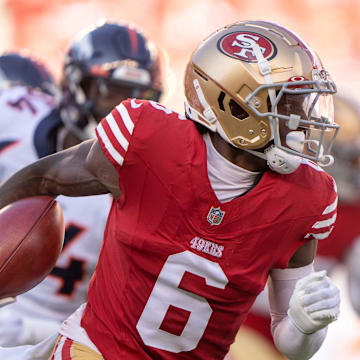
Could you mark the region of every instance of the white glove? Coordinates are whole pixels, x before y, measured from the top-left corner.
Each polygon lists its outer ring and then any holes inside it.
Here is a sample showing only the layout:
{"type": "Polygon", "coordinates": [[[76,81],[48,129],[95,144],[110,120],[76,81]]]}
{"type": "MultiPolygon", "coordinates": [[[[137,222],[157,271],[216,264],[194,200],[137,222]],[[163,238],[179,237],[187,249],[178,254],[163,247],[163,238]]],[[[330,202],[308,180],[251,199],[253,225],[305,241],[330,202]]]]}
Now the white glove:
{"type": "Polygon", "coordinates": [[[16,297],[9,297],[1,299],[0,300],[0,308],[5,306],[9,304],[15,303],[16,301],[16,297]]]}
{"type": "Polygon", "coordinates": [[[298,329],[305,334],[311,334],[325,327],[330,323],[338,319],[340,301],[339,290],[326,275],[326,271],[322,271],[312,273],[297,281],[295,288],[290,300],[289,306],[288,315],[298,329]]]}

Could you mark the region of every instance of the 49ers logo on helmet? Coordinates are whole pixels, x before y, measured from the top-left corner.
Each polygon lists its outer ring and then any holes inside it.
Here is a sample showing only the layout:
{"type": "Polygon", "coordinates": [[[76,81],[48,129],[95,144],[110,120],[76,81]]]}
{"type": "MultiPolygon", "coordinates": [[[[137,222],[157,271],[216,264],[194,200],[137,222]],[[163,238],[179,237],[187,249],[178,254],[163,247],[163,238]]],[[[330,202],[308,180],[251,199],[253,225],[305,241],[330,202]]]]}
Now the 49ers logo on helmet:
{"type": "Polygon", "coordinates": [[[254,49],[254,44],[258,45],[265,59],[271,60],[276,54],[277,52],[275,45],[271,40],[264,36],[253,32],[233,32],[235,33],[230,33],[222,37],[218,42],[218,47],[220,51],[226,55],[231,57],[237,59],[248,62],[257,62],[257,60],[254,49]]]}

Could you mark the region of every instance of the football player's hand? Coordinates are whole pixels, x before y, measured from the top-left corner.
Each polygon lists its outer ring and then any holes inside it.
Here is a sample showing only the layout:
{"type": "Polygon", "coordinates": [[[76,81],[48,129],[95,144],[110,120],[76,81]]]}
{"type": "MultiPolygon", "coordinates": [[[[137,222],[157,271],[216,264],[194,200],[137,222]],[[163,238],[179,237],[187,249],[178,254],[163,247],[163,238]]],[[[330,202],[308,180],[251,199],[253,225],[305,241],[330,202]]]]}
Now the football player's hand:
{"type": "Polygon", "coordinates": [[[0,300],[0,308],[12,303],[16,302],[16,297],[9,297],[1,299],[0,300]]]}
{"type": "Polygon", "coordinates": [[[292,320],[297,328],[302,332],[306,334],[311,334],[325,327],[330,323],[338,319],[340,301],[339,290],[333,283],[330,278],[326,276],[326,271],[320,271],[308,275],[297,281],[294,291],[290,300],[289,306],[288,315],[292,320]]]}

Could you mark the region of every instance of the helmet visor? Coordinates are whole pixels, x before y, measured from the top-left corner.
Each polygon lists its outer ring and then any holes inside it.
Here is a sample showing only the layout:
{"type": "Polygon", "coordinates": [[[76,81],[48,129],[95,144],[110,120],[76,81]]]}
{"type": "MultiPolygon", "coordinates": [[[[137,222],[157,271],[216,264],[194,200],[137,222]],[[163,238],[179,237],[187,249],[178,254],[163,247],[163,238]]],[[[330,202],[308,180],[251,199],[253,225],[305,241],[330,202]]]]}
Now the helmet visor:
{"type": "Polygon", "coordinates": [[[282,115],[288,117],[291,115],[295,115],[300,116],[301,119],[298,127],[307,128],[324,128],[324,130],[329,130],[328,125],[334,125],[334,112],[333,99],[331,94],[308,93],[309,94],[283,93],[281,97],[278,96],[275,104],[276,108],[276,114],[281,116],[282,115]]]}
{"type": "Polygon", "coordinates": [[[108,115],[116,105],[129,98],[134,98],[157,101],[160,96],[160,91],[146,87],[133,84],[112,79],[100,78],[92,79],[92,84],[89,90],[88,99],[90,100],[92,107],[92,111],[97,121],[99,121],[104,117],[108,115]]]}

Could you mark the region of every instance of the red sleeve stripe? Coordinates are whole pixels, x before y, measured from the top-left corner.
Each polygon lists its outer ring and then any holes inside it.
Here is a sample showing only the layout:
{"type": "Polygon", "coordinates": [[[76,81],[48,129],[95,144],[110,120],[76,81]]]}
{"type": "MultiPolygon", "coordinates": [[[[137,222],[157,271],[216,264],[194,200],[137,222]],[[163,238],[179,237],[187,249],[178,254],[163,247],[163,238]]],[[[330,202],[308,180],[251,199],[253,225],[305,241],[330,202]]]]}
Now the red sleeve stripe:
{"type": "Polygon", "coordinates": [[[123,104],[120,104],[99,124],[97,128],[99,136],[112,159],[121,166],[123,165],[125,155],[128,149],[129,143],[130,138],[134,129],[134,123],[130,117],[128,112],[126,108],[123,104]]]}
{"type": "Polygon", "coordinates": [[[313,228],[318,229],[329,227],[330,225],[334,224],[337,216],[336,212],[332,217],[326,220],[318,221],[312,226],[313,228]]]}
{"type": "Polygon", "coordinates": [[[61,357],[63,347],[65,342],[67,338],[65,336],[61,336],[57,341],[56,347],[52,357],[51,356],[51,360],[55,360],[62,359],[62,355],[61,357]]]}
{"type": "Polygon", "coordinates": [[[60,359],[70,359],[72,358],[71,353],[71,348],[73,344],[73,340],[69,339],[71,338],[66,338],[65,342],[63,346],[61,357],[60,359]]]}
{"type": "Polygon", "coordinates": [[[120,105],[116,106],[116,108],[121,116],[122,120],[130,135],[133,133],[134,125],[133,121],[132,121],[126,108],[123,104],[122,102],[120,105]]]}
{"type": "Polygon", "coordinates": [[[128,141],[121,131],[119,126],[118,125],[117,120],[116,122],[112,114],[110,113],[111,114],[107,115],[106,119],[109,126],[110,130],[118,142],[125,152],[125,154],[128,148],[129,144],[129,142],[128,141]]]}
{"type": "Polygon", "coordinates": [[[123,156],[115,149],[105,131],[102,125],[102,123],[100,123],[97,127],[97,131],[99,136],[103,143],[106,149],[115,162],[119,164],[120,166],[123,164],[124,160],[123,156]]]}
{"type": "MultiPolygon", "coordinates": [[[[104,118],[101,123],[104,131],[106,134],[110,142],[116,151],[124,158],[125,158],[126,152],[114,134],[111,128],[110,127],[109,122],[107,118],[104,118]]],[[[125,138],[125,136],[124,131],[121,130],[125,130],[130,140],[130,136],[124,126],[123,125],[121,129],[119,126],[120,131],[125,138]]],[[[126,140],[128,140],[127,137],[126,140]]],[[[111,122],[111,117],[110,120],[111,122]]]]}
{"type": "Polygon", "coordinates": [[[111,113],[111,114],[119,128],[123,136],[129,141],[130,141],[131,135],[128,130],[124,123],[124,122],[120,114],[116,108],[114,108],[111,113]]]}

